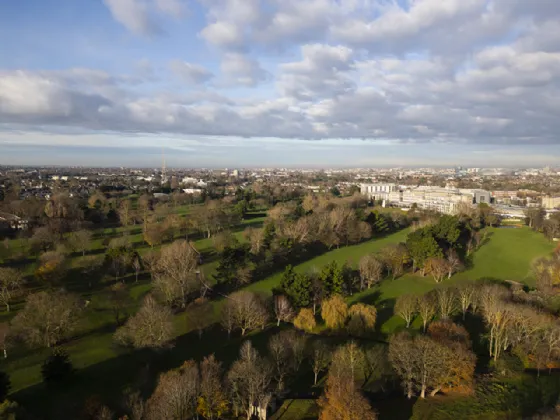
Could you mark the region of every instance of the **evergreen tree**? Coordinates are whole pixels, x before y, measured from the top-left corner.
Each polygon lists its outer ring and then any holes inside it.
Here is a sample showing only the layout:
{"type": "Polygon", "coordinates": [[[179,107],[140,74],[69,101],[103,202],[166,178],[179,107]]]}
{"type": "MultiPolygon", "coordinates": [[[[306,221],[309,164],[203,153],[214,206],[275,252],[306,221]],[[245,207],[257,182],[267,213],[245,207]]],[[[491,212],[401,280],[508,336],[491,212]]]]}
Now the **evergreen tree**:
{"type": "Polygon", "coordinates": [[[336,261],[332,261],[332,262],[324,267],[320,274],[320,281],[322,282],[323,286],[326,296],[330,296],[334,294],[342,294],[343,290],[344,282],[344,277],[342,268],[338,265],[336,261]]]}

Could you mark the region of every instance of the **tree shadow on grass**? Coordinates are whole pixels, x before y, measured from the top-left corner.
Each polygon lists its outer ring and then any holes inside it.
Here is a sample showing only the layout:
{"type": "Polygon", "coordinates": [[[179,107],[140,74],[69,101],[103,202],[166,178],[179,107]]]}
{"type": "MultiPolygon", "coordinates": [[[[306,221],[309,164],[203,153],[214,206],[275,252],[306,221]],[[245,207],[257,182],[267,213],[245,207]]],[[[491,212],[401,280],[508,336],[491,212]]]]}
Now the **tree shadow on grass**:
{"type": "Polygon", "coordinates": [[[81,418],[81,412],[87,399],[92,396],[96,396],[104,403],[119,413],[123,392],[128,388],[139,390],[145,398],[149,397],[156,385],[159,374],[182,365],[186,360],[193,359],[199,361],[205,356],[214,353],[217,359],[221,361],[225,370],[238,358],[240,345],[247,339],[251,340],[254,346],[261,351],[265,349],[270,336],[279,330],[275,326],[245,337],[235,336],[228,340],[226,334],[217,326],[212,326],[203,335],[201,340],[195,331],[178,337],[172,348],[159,351],[145,350],[122,351],[120,355],[77,371],[68,386],[54,388],[39,384],[14,393],[10,398],[16,401],[26,409],[33,419],[44,419],[81,418]]]}

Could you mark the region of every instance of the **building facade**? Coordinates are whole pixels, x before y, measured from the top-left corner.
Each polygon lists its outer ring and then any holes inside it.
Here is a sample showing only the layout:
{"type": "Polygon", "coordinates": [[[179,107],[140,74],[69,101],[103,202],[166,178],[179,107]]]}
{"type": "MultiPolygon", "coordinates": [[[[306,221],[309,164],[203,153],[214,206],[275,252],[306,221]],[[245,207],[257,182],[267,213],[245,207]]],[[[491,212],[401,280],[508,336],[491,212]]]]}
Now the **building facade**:
{"type": "Polygon", "coordinates": [[[488,191],[477,189],[463,189],[422,186],[413,187],[407,186],[400,187],[395,184],[361,184],[361,193],[373,200],[383,200],[385,205],[396,206],[403,208],[410,208],[415,204],[420,208],[434,210],[446,214],[453,214],[457,212],[461,204],[474,205],[484,203],[491,204],[491,195],[488,191]]]}

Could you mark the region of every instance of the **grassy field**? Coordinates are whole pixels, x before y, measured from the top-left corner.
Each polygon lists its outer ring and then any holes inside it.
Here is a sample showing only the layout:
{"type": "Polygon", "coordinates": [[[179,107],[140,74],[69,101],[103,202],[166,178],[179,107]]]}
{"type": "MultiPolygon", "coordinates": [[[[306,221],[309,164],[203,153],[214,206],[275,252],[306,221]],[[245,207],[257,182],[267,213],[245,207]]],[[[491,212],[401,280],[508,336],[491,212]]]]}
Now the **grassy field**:
{"type": "MultiPolygon", "coordinates": [[[[526,228],[511,229],[503,228],[492,228],[487,243],[483,244],[472,256],[472,260],[468,268],[443,281],[443,285],[459,284],[464,282],[488,279],[511,280],[533,285],[534,281],[530,274],[531,263],[539,257],[546,256],[553,251],[554,245],[541,234],[526,228]]],[[[353,296],[349,301],[353,302],[360,301],[374,304],[380,312],[378,316],[382,333],[389,333],[404,326],[404,321],[399,317],[392,315],[392,308],[395,298],[403,294],[423,294],[435,288],[436,284],[431,276],[423,277],[409,273],[393,281],[389,280],[383,281],[379,286],[353,296]]],[[[417,319],[416,326],[420,324],[417,319]]]]}

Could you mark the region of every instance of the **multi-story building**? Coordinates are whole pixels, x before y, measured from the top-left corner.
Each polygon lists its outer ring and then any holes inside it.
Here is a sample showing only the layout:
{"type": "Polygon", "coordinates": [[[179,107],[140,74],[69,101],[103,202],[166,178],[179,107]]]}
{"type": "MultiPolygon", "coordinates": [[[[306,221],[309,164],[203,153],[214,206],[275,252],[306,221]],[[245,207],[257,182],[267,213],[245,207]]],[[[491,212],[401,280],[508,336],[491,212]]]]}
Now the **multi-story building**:
{"type": "Polygon", "coordinates": [[[361,184],[360,189],[361,193],[367,196],[372,200],[389,200],[389,193],[399,192],[399,186],[393,183],[377,183],[375,184],[361,184]]]}
{"type": "Polygon", "coordinates": [[[383,200],[385,205],[397,206],[403,208],[410,208],[415,204],[420,208],[429,209],[448,214],[452,214],[456,212],[461,203],[471,205],[491,202],[491,196],[488,191],[477,189],[467,189],[445,188],[429,186],[407,187],[400,187],[394,184],[361,184],[361,192],[374,200],[383,200]]]}
{"type": "Polygon", "coordinates": [[[560,208],[560,196],[554,197],[550,196],[546,196],[542,198],[542,206],[546,209],[551,209],[560,208]]]}

